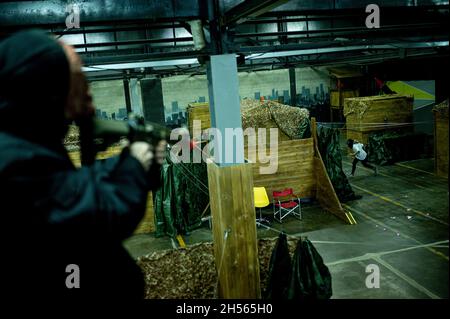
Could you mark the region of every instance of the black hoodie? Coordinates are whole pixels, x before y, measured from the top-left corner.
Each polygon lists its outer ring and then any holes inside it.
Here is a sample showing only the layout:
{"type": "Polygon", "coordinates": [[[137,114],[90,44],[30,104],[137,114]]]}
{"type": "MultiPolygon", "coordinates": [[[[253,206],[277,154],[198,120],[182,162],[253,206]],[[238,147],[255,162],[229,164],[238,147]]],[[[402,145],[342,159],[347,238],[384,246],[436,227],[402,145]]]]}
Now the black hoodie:
{"type": "Polygon", "coordinates": [[[1,130],[37,143],[47,146],[58,147],[67,129],[67,124],[64,118],[64,106],[67,100],[70,78],[69,64],[61,45],[41,31],[34,30],[17,33],[0,43],[0,124],[1,130]]]}
{"type": "Polygon", "coordinates": [[[122,246],[121,241],[131,235],[145,211],[148,186],[145,172],[140,163],[126,152],[115,158],[96,163],[90,167],[75,169],[68,158],[61,141],[66,131],[67,124],[64,118],[64,109],[69,89],[69,64],[62,48],[56,41],[41,31],[22,31],[0,42],[0,235],[1,254],[0,287],[4,296],[27,298],[40,298],[50,295],[58,297],[66,296],[103,298],[108,297],[142,297],[144,284],[140,270],[122,246]],[[66,273],[66,267],[71,264],[78,265],[80,272],[80,289],[67,289],[66,280],[71,273],[66,273]]]}

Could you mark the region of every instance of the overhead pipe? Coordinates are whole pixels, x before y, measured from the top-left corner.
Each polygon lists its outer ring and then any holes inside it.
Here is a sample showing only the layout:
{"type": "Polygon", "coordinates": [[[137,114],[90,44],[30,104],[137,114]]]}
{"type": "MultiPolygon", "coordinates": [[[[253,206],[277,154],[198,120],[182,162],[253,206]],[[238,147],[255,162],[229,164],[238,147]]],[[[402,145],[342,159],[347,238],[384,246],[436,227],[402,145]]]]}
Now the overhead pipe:
{"type": "MultiPolygon", "coordinates": [[[[80,13],[80,25],[87,24],[94,22],[117,22],[126,20],[131,21],[182,21],[193,20],[193,18],[202,18],[202,12],[200,8],[200,1],[196,0],[175,0],[171,1],[151,0],[123,0],[119,1],[111,0],[94,0],[86,1],[76,0],[69,3],[78,6],[80,13]]],[[[54,0],[50,1],[22,1],[0,2],[0,25],[3,26],[64,25],[68,14],[66,10],[69,1],[63,0],[54,0]]]]}

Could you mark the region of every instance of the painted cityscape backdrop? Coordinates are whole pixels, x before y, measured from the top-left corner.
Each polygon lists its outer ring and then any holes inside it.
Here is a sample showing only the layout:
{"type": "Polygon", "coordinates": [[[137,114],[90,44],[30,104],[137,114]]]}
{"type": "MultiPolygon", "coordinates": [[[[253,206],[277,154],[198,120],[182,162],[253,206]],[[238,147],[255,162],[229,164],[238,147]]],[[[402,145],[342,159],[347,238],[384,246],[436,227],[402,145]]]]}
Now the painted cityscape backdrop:
{"type": "MultiPolygon", "coordinates": [[[[209,102],[206,76],[186,76],[182,75],[162,79],[166,123],[172,126],[183,125],[186,121],[186,109],[190,103],[203,102],[209,102]]],[[[239,73],[240,93],[240,99],[254,99],[259,100],[262,96],[266,100],[272,100],[291,105],[291,100],[289,88],[289,75],[287,70],[276,70],[245,73],[239,73]]],[[[330,80],[326,72],[314,70],[309,68],[296,69],[297,91],[296,105],[308,108],[315,105],[327,103],[329,99],[329,86],[330,80]]],[[[123,91],[123,81],[111,81],[93,82],[92,90],[97,110],[97,117],[104,118],[122,120],[127,116],[123,91]]]]}

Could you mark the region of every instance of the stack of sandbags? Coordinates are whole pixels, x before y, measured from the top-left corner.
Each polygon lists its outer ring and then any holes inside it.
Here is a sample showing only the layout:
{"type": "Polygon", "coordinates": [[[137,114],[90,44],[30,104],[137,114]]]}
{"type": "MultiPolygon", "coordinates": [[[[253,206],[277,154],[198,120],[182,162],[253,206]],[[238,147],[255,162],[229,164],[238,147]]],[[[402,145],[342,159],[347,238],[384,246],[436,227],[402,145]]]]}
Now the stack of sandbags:
{"type": "Polygon", "coordinates": [[[309,119],[309,111],[304,108],[293,107],[285,105],[272,101],[268,101],[267,103],[271,112],[272,116],[274,120],[282,131],[291,138],[301,138],[301,128],[304,121],[309,119]]]}
{"type": "Polygon", "coordinates": [[[293,139],[302,138],[302,129],[304,122],[309,120],[309,113],[307,109],[289,106],[273,101],[266,101],[262,102],[254,100],[243,100],[241,103],[242,125],[243,129],[250,128],[267,128],[279,128],[288,138],[293,139]]]}

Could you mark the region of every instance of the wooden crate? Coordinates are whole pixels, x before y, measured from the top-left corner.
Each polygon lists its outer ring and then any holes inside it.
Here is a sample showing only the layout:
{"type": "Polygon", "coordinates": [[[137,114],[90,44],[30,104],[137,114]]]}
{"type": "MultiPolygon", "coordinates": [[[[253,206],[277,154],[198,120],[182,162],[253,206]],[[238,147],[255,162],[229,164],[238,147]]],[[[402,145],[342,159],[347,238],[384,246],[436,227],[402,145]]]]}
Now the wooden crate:
{"type": "Polygon", "coordinates": [[[347,139],[352,139],[360,142],[366,145],[368,144],[369,137],[372,132],[371,131],[365,132],[360,131],[356,130],[347,129],[347,139]]]}
{"type": "Polygon", "coordinates": [[[404,95],[394,94],[392,95],[386,95],[365,97],[353,98],[346,98],[344,102],[344,115],[346,119],[347,128],[353,130],[357,130],[365,132],[382,130],[394,128],[397,124],[399,128],[409,127],[404,123],[411,123],[411,129],[413,120],[413,97],[404,95]]]}
{"type": "Polygon", "coordinates": [[[448,178],[449,152],[449,137],[448,132],[449,128],[448,105],[448,101],[441,104],[439,108],[433,108],[434,120],[434,142],[435,164],[435,173],[439,176],[443,177],[448,178]],[[446,103],[446,108],[444,104],[444,103],[446,103]]]}
{"type": "Polygon", "coordinates": [[[377,132],[394,130],[398,132],[411,132],[414,130],[413,121],[413,97],[404,95],[394,94],[392,95],[386,95],[365,97],[353,98],[346,98],[344,104],[344,116],[346,117],[347,133],[347,139],[353,139],[367,145],[370,135],[377,132]]]}
{"type": "MultiPolygon", "coordinates": [[[[367,131],[363,131],[347,129],[346,132],[347,139],[352,139],[361,143],[367,146],[369,141],[370,136],[375,133],[379,133],[381,131],[379,130],[367,131]]],[[[398,132],[399,130],[404,133],[411,132],[412,134],[413,130],[413,127],[404,127],[400,128],[396,127],[398,128],[386,128],[382,131],[385,132],[394,131],[398,132]]],[[[349,154],[353,153],[353,151],[348,148],[347,149],[347,150],[349,154]]]]}
{"type": "Polygon", "coordinates": [[[331,106],[336,108],[340,108],[344,106],[344,101],[346,98],[359,97],[359,90],[330,90],[330,104],[331,106]]]}
{"type": "Polygon", "coordinates": [[[206,129],[211,127],[210,115],[209,108],[209,104],[207,103],[191,103],[190,105],[189,103],[187,110],[188,124],[188,128],[191,133],[192,133],[193,129],[193,120],[197,120],[201,121],[201,129],[202,131],[206,129]]]}

